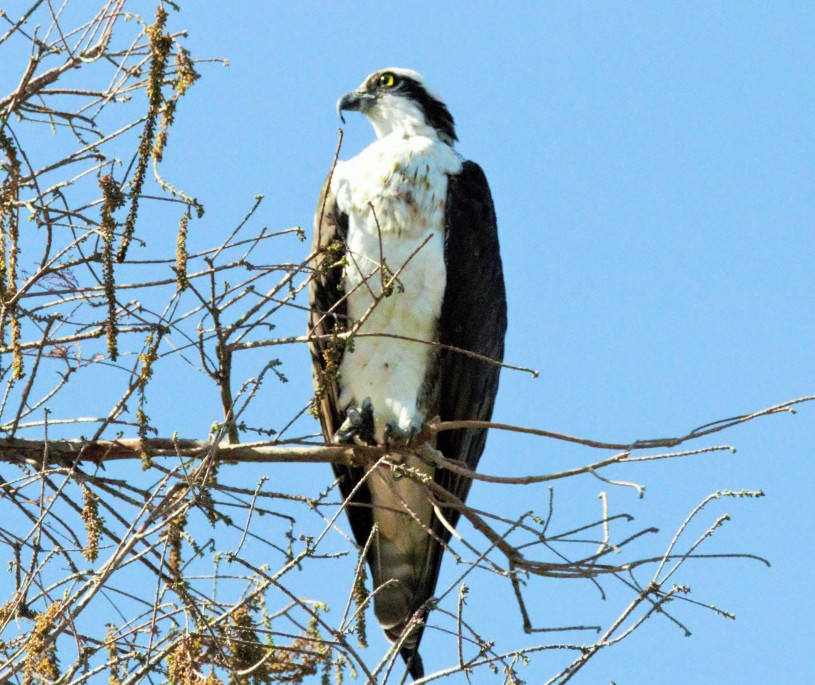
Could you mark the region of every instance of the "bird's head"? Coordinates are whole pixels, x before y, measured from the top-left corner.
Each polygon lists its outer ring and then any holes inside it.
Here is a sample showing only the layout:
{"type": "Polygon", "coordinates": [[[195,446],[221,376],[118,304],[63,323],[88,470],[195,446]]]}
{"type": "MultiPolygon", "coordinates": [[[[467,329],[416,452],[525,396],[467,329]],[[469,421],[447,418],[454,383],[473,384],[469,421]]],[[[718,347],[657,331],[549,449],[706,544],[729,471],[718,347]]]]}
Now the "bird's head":
{"type": "Polygon", "coordinates": [[[400,68],[390,68],[375,72],[366,78],[357,89],[343,96],[337,103],[338,113],[343,120],[342,111],[358,111],[366,115],[380,138],[394,131],[401,131],[408,135],[423,135],[434,136],[451,146],[457,140],[453,118],[445,104],[428,85],[420,74],[412,70],[400,68]]]}

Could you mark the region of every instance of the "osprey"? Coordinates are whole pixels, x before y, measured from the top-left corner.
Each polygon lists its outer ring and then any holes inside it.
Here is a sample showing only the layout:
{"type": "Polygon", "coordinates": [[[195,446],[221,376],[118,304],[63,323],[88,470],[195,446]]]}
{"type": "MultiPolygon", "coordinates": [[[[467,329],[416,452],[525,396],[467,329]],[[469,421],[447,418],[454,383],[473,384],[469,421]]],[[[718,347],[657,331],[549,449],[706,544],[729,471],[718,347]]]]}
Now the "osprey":
{"type": "MultiPolygon", "coordinates": [[[[416,447],[425,422],[438,417],[442,420],[490,420],[496,395],[506,327],[506,301],[493,201],[482,169],[456,152],[454,121],[446,105],[415,70],[392,68],[372,73],[358,89],[340,98],[337,111],[359,111],[373,124],[377,139],[351,160],[338,162],[324,185],[316,211],[309,321],[315,383],[323,435],[327,442],[416,447]],[[350,332],[351,341],[337,335],[350,332]]],[[[404,464],[413,470],[413,478],[381,464],[368,473],[363,468],[334,465],[356,543],[367,550],[373,580],[375,613],[389,640],[400,643],[402,654],[414,679],[424,673],[418,647],[439,573],[442,553],[461,512],[434,501],[415,474],[424,474],[463,502],[472,482],[445,469],[436,469],[412,454],[404,464]]],[[[485,428],[438,432],[434,446],[446,457],[475,469],[486,443],[485,428]]]]}

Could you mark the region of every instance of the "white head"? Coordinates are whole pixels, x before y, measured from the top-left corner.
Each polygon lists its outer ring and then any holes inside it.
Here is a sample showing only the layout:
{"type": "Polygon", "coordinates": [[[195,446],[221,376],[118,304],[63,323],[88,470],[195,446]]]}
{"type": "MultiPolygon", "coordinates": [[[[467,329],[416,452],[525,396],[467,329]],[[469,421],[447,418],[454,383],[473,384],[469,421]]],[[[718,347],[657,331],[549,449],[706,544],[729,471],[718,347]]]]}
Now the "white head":
{"type": "Polygon", "coordinates": [[[342,111],[359,111],[367,116],[379,138],[399,130],[406,135],[424,135],[437,138],[451,147],[457,139],[453,118],[444,103],[428,85],[420,74],[412,70],[400,68],[390,68],[375,72],[366,78],[358,89],[342,97],[336,105],[342,119],[342,111]]]}

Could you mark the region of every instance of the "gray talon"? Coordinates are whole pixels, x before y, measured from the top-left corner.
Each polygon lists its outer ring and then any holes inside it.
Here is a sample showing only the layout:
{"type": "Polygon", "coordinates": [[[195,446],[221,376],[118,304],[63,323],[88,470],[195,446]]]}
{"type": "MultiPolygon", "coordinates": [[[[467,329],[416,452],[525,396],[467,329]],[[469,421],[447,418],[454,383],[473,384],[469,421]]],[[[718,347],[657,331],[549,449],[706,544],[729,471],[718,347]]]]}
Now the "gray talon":
{"type": "Polygon", "coordinates": [[[372,445],[376,443],[374,433],[375,429],[373,407],[369,397],[364,399],[360,406],[349,406],[346,411],[346,418],[334,435],[334,441],[341,444],[365,444],[372,445]]]}
{"type": "Polygon", "coordinates": [[[386,451],[390,446],[398,443],[407,446],[411,446],[415,438],[421,431],[423,424],[423,420],[419,417],[415,416],[407,430],[402,429],[395,420],[389,421],[385,429],[384,436],[386,451]]]}
{"type": "Polygon", "coordinates": [[[390,453],[391,445],[398,441],[400,439],[402,432],[394,420],[390,420],[387,424],[384,431],[384,445],[386,453],[390,453]]]}

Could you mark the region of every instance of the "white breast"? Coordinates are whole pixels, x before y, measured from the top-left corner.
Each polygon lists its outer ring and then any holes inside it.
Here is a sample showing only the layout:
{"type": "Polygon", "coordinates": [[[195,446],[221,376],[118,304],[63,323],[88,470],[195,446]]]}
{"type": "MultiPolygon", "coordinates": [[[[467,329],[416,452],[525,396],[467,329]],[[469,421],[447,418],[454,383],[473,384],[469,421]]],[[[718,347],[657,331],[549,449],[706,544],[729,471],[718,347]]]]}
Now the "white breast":
{"type": "MultiPolygon", "coordinates": [[[[348,215],[347,260],[343,285],[348,296],[348,313],[353,323],[365,319],[359,332],[401,336],[431,341],[436,339],[436,332],[446,280],[444,257],[444,216],[448,175],[460,172],[462,160],[450,146],[423,136],[405,137],[395,133],[377,140],[351,160],[337,164],[331,185],[340,210],[348,215]],[[374,299],[382,294],[381,266],[383,257],[391,274],[399,274],[391,297],[383,298],[369,314],[374,299]]],[[[386,424],[393,419],[405,431],[417,417],[417,400],[424,381],[431,347],[386,337],[362,337],[355,340],[352,351],[346,351],[340,369],[340,406],[344,408],[370,398],[374,409],[376,438],[381,442],[386,424]]]]}

